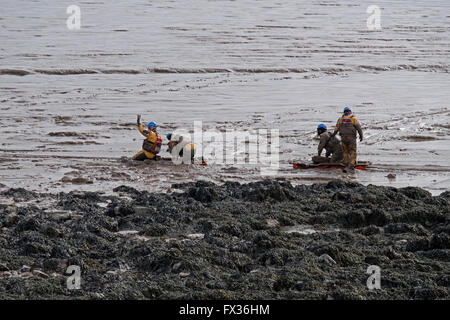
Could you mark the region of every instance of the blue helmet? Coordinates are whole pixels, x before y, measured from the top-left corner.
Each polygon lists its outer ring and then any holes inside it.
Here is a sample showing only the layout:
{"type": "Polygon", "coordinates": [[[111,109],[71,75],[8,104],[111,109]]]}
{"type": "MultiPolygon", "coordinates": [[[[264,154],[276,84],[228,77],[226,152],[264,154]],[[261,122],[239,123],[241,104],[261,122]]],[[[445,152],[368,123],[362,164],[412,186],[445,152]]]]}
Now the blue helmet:
{"type": "Polygon", "coordinates": [[[156,123],[152,121],[152,123],[151,121],[148,125],[148,128],[153,127],[155,127],[156,129],[157,125],[156,123]]]}
{"type": "Polygon", "coordinates": [[[345,107],[344,109],[344,113],[347,112],[351,112],[351,109],[349,107],[345,107]]]}
{"type": "Polygon", "coordinates": [[[166,136],[167,139],[170,140],[171,140],[172,134],[173,133],[168,133],[166,136]]]}
{"type": "Polygon", "coordinates": [[[327,128],[325,124],[319,124],[317,128],[318,129],[322,129],[327,130],[327,128]]]}

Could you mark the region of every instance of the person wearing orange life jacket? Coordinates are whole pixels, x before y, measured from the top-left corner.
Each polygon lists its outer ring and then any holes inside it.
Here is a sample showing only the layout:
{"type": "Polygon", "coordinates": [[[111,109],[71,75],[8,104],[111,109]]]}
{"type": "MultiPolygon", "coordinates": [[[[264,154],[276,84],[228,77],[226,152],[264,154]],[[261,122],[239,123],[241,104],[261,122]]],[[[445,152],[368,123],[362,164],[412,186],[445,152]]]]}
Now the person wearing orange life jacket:
{"type": "Polygon", "coordinates": [[[334,132],[331,136],[335,136],[339,132],[341,139],[344,156],[344,163],[348,168],[353,168],[356,162],[357,150],[357,145],[356,138],[358,132],[360,141],[364,140],[363,139],[363,134],[360,123],[358,122],[357,118],[353,116],[350,108],[344,108],[344,113],[338,120],[335,127],[334,132]]]}
{"type": "Polygon", "coordinates": [[[145,130],[143,126],[140,122],[141,115],[137,115],[137,124],[140,132],[146,139],[143,141],[142,150],[135,154],[131,159],[141,161],[148,159],[152,159],[156,160],[158,156],[157,155],[160,151],[162,144],[162,139],[160,135],[156,131],[157,125],[155,122],[151,122],[147,125],[148,130],[145,130]]]}

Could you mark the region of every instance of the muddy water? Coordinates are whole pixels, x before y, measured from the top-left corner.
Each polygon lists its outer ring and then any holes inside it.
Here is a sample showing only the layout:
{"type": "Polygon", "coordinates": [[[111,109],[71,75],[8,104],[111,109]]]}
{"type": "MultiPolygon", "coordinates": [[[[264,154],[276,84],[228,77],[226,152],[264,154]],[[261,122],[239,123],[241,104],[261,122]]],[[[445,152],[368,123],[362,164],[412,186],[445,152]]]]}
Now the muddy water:
{"type": "Polygon", "coordinates": [[[135,114],[141,113],[145,121],[156,120],[163,135],[177,128],[192,129],[194,121],[202,121],[205,129],[236,130],[278,129],[280,133],[280,169],[275,177],[297,183],[323,182],[336,177],[360,182],[397,186],[422,186],[436,195],[450,187],[450,137],[450,76],[450,4],[446,1],[376,1],[382,11],[380,31],[368,31],[366,9],[373,2],[329,1],[243,1],[230,2],[197,0],[188,3],[160,1],[136,1],[80,2],[82,23],[80,31],[69,31],[66,26],[68,1],[35,1],[31,6],[22,1],[3,0],[0,19],[0,182],[8,186],[19,186],[37,190],[106,190],[121,184],[164,191],[173,183],[201,179],[219,182],[234,180],[243,182],[262,178],[258,166],[241,165],[176,166],[167,161],[136,164],[122,158],[131,156],[140,149],[141,138],[135,127],[135,114]],[[338,170],[292,170],[291,161],[307,161],[316,151],[315,128],[319,122],[331,127],[346,105],[351,106],[363,126],[365,139],[359,146],[359,159],[374,163],[369,170],[347,175],[338,170]],[[396,178],[386,178],[391,172],[396,178]]]}

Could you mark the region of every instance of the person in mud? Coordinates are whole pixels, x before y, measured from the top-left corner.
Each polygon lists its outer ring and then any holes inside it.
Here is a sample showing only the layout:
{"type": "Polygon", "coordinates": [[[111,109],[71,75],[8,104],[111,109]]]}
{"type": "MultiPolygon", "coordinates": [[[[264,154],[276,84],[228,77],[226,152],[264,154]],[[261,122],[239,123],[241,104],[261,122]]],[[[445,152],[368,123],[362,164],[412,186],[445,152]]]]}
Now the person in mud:
{"type": "Polygon", "coordinates": [[[356,143],[357,134],[358,132],[360,141],[364,140],[363,139],[363,134],[360,123],[358,122],[357,118],[352,115],[352,110],[348,107],[344,107],[344,113],[338,120],[335,127],[334,131],[332,135],[334,137],[338,133],[340,134],[342,143],[343,153],[344,159],[344,163],[348,168],[353,169],[355,165],[356,161],[357,153],[357,141],[356,143]]]}
{"type": "Polygon", "coordinates": [[[327,127],[323,124],[319,124],[317,128],[317,132],[320,138],[320,141],[318,147],[318,155],[312,158],[313,163],[319,164],[320,163],[341,163],[343,160],[343,152],[341,142],[338,138],[332,135],[332,133],[327,131],[327,127]],[[324,148],[326,151],[325,157],[321,156],[324,148]]]}
{"type": "Polygon", "coordinates": [[[140,132],[146,139],[143,141],[142,150],[135,154],[131,159],[141,161],[148,159],[152,159],[156,160],[160,157],[156,155],[160,152],[162,143],[162,139],[159,133],[156,132],[157,124],[154,122],[150,122],[147,127],[148,129],[146,131],[140,121],[141,117],[139,114],[137,117],[137,124],[140,132]]]}
{"type": "Polygon", "coordinates": [[[195,149],[195,145],[185,137],[183,136],[170,133],[169,132],[166,136],[169,141],[168,143],[168,147],[167,151],[172,154],[173,152],[177,152],[178,150],[178,154],[181,159],[184,159],[184,155],[190,155],[190,159],[192,164],[194,161],[195,149]]]}

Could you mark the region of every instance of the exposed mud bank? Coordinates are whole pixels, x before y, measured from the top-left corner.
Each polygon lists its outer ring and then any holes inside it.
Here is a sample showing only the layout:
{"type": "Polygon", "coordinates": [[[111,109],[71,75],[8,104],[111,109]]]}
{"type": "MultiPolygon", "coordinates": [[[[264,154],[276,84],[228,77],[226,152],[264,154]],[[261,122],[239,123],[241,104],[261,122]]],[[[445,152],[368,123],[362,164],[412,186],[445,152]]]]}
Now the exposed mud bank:
{"type": "Polygon", "coordinates": [[[399,189],[338,181],[307,186],[267,180],[243,185],[232,181],[220,186],[202,181],[173,185],[171,194],[154,194],[125,186],[115,188],[115,197],[92,192],[76,192],[53,194],[35,193],[20,189],[4,189],[0,196],[0,298],[115,299],[354,299],[450,299],[450,192],[435,196],[422,189],[411,187],[399,189]],[[81,290],[67,290],[65,271],[69,265],[81,266],[81,290]],[[378,265],[381,269],[381,290],[367,290],[368,265],[378,265]]]}

